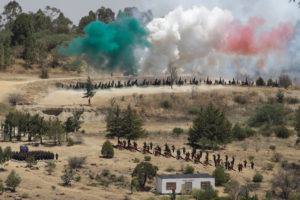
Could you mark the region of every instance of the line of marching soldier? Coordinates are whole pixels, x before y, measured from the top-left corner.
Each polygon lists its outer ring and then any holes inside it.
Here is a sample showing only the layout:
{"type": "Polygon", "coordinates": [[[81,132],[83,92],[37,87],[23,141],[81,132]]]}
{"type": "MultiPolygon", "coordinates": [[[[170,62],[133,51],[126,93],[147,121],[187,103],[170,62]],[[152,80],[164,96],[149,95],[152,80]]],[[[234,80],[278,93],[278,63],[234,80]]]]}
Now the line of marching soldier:
{"type": "MultiPolygon", "coordinates": [[[[162,155],[162,150],[160,146],[158,144],[154,149],[154,156],[159,156],[163,155],[164,157],[168,158],[172,157],[177,159],[178,160],[184,160],[188,162],[191,161],[195,163],[196,164],[200,163],[206,166],[211,165],[212,166],[209,161],[209,153],[207,150],[205,153],[205,159],[203,164],[201,160],[203,154],[202,150],[197,153],[197,149],[193,148],[191,153],[187,151],[185,147],[182,148],[182,152],[183,156],[181,156],[181,149],[177,149],[176,152],[176,157],[175,157],[171,154],[175,152],[175,147],[173,144],[170,149],[169,144],[165,144],[164,152],[162,155]]],[[[225,169],[230,170],[234,170],[235,158],[233,155],[231,161],[229,161],[229,159],[228,155],[225,155],[225,162],[223,162],[219,153],[217,155],[213,154],[213,159],[214,165],[215,167],[224,165],[225,169]]],[[[133,152],[135,151],[139,151],[138,146],[136,142],[133,142],[133,146],[130,141],[126,142],[125,139],[122,143],[119,139],[118,141],[118,145],[117,146],[120,150],[127,149],[133,152]]],[[[153,148],[153,144],[151,141],[148,145],[145,141],[143,145],[141,152],[144,154],[148,154],[146,153],[153,154],[149,151],[151,150],[151,152],[153,148]]],[[[238,171],[240,172],[245,168],[247,167],[247,161],[245,160],[242,162],[245,164],[239,163],[238,166],[238,171]]],[[[251,169],[254,169],[254,163],[255,162],[251,161],[251,169]]]]}

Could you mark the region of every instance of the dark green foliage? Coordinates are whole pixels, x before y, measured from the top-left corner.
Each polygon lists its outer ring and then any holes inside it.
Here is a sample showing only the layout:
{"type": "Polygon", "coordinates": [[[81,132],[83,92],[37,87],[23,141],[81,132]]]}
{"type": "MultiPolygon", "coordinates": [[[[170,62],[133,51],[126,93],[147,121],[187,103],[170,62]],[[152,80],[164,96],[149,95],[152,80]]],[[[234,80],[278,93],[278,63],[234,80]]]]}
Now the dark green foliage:
{"type": "Polygon", "coordinates": [[[70,71],[74,71],[81,72],[82,60],[80,57],[77,57],[77,58],[72,61],[72,62],[64,64],[62,67],[64,70],[70,71]]]}
{"type": "Polygon", "coordinates": [[[85,16],[80,19],[77,31],[80,33],[83,33],[84,28],[93,21],[97,20],[96,19],[96,14],[92,11],[90,11],[88,16],[85,16]]]}
{"type": "Polygon", "coordinates": [[[284,101],[284,94],[282,90],[278,90],[276,97],[277,97],[277,102],[282,104],[284,101]]]}
{"type": "Polygon", "coordinates": [[[44,68],[41,70],[40,78],[44,79],[48,79],[49,77],[48,71],[44,68]]]}
{"type": "Polygon", "coordinates": [[[229,174],[225,173],[224,168],[219,166],[214,170],[214,171],[212,175],[215,179],[215,183],[217,186],[221,186],[228,182],[230,178],[229,174]]]}
{"type": "Polygon", "coordinates": [[[71,169],[75,169],[82,168],[83,164],[85,164],[86,160],[86,157],[70,157],[68,160],[68,165],[71,169]]]}
{"type": "Polygon", "coordinates": [[[239,104],[243,105],[247,103],[247,100],[245,96],[244,96],[239,95],[234,97],[234,101],[239,104]]]}
{"type": "Polygon", "coordinates": [[[287,88],[292,85],[292,81],[288,75],[281,75],[279,78],[279,86],[285,88],[287,88]]]}
{"type": "Polygon", "coordinates": [[[18,16],[14,22],[11,30],[13,34],[12,37],[12,44],[17,45],[21,45],[25,44],[26,40],[29,38],[33,37],[33,32],[34,32],[32,20],[32,16],[28,14],[24,13],[23,13],[19,15],[18,16]]]}
{"type": "Polygon", "coordinates": [[[15,192],[16,187],[21,183],[21,177],[14,171],[16,170],[12,170],[8,176],[5,182],[8,188],[9,187],[13,193],[14,192],[15,192]]]}
{"type": "Polygon", "coordinates": [[[261,77],[259,77],[256,81],[256,85],[259,86],[265,86],[265,82],[263,78],[261,77]]]}
{"type": "Polygon", "coordinates": [[[250,196],[249,192],[250,191],[246,190],[245,194],[240,197],[240,200],[258,200],[258,196],[255,194],[254,196],[250,196]]]}
{"type": "Polygon", "coordinates": [[[280,138],[288,138],[290,135],[290,131],[284,126],[280,126],[276,128],[275,131],[276,136],[280,138]]]}
{"type": "Polygon", "coordinates": [[[232,130],[232,134],[233,138],[235,138],[239,140],[243,140],[247,137],[247,133],[246,133],[245,129],[243,129],[238,123],[236,124],[235,125],[232,130]]]}
{"type": "Polygon", "coordinates": [[[31,168],[32,166],[37,164],[37,162],[34,156],[28,156],[26,159],[27,167],[31,168]]]}
{"type": "Polygon", "coordinates": [[[216,107],[211,104],[209,104],[206,109],[202,109],[193,122],[193,126],[191,127],[189,131],[189,135],[188,139],[191,144],[195,144],[199,143],[201,139],[210,140],[211,142],[224,143],[229,141],[231,137],[231,124],[227,118],[226,119],[225,113],[220,110],[220,109],[216,107]]]}
{"type": "Polygon", "coordinates": [[[47,171],[50,176],[55,169],[56,167],[56,164],[53,162],[47,162],[46,167],[45,165],[46,171],[47,171]]]}
{"type": "Polygon", "coordinates": [[[190,109],[189,107],[188,113],[194,115],[195,115],[201,112],[201,107],[191,107],[190,109]]]}
{"type": "Polygon", "coordinates": [[[166,100],[160,102],[160,106],[165,109],[170,109],[174,106],[173,105],[170,101],[166,100]]]}
{"type": "Polygon", "coordinates": [[[264,124],[275,125],[283,125],[285,122],[285,117],[286,113],[284,107],[281,105],[263,105],[265,106],[258,107],[255,112],[250,118],[249,121],[249,125],[254,127],[258,127],[264,124]]]}
{"type": "Polygon", "coordinates": [[[91,99],[95,94],[94,90],[94,86],[89,76],[88,77],[86,85],[86,92],[84,94],[83,98],[88,98],[88,102],[90,106],[91,104],[91,99]]]}
{"type": "Polygon", "coordinates": [[[2,69],[11,64],[11,56],[12,52],[11,45],[11,32],[1,31],[0,34],[0,69],[2,69]]]}
{"type": "Polygon", "coordinates": [[[98,20],[104,22],[106,24],[107,24],[115,20],[115,14],[110,8],[106,8],[102,6],[103,7],[99,8],[96,12],[96,15],[98,20]]]}
{"type": "Polygon", "coordinates": [[[193,197],[197,200],[219,200],[220,198],[218,196],[217,190],[216,192],[212,187],[213,186],[209,186],[207,187],[203,190],[204,189],[193,189],[191,193],[193,197]]]}
{"type": "Polygon", "coordinates": [[[274,153],[272,158],[270,159],[274,162],[280,162],[280,161],[282,158],[283,157],[282,154],[275,152],[277,153],[274,153]]]}
{"type": "Polygon", "coordinates": [[[151,156],[145,156],[144,159],[146,161],[151,161],[151,156]]]}
{"type": "Polygon", "coordinates": [[[253,177],[253,182],[262,182],[263,178],[263,175],[257,172],[253,177]]]}
{"type": "Polygon", "coordinates": [[[177,136],[181,135],[184,131],[182,128],[176,128],[178,127],[174,128],[172,132],[174,133],[172,134],[175,134],[177,136]]]}
{"type": "Polygon", "coordinates": [[[110,109],[106,119],[106,127],[107,133],[108,131],[107,137],[112,137],[110,138],[117,137],[118,139],[124,136],[125,135],[122,128],[123,124],[123,116],[121,115],[122,113],[120,107],[117,105],[112,105],[112,107],[110,109]]]}
{"type": "Polygon", "coordinates": [[[294,127],[298,134],[299,137],[300,135],[300,107],[298,107],[298,109],[296,111],[295,116],[294,127]]]}
{"type": "Polygon", "coordinates": [[[53,19],[52,26],[52,31],[55,33],[59,33],[57,34],[63,33],[68,34],[70,31],[70,25],[72,25],[73,24],[71,20],[69,18],[65,17],[63,13],[60,13],[58,17],[54,20],[53,19]]]}
{"type": "Polygon", "coordinates": [[[6,147],[3,152],[2,147],[0,147],[0,164],[2,164],[10,160],[12,155],[11,149],[10,147],[6,147]]]}
{"type": "Polygon", "coordinates": [[[148,178],[149,179],[152,180],[156,175],[158,169],[157,167],[152,165],[151,163],[147,162],[140,162],[135,168],[132,174],[132,177],[136,177],[139,185],[143,190],[144,188],[146,183],[148,178]]]}
{"type": "Polygon", "coordinates": [[[75,111],[74,113],[73,111],[73,116],[67,118],[66,123],[65,121],[64,126],[66,134],[66,139],[68,139],[68,133],[74,132],[78,131],[81,127],[82,121],[80,121],[80,118],[83,112],[81,111],[75,111]]]}
{"type": "Polygon", "coordinates": [[[5,190],[4,184],[3,183],[1,179],[0,180],[0,195],[2,195],[5,190]]]}
{"type": "Polygon", "coordinates": [[[14,1],[10,1],[9,3],[4,6],[3,16],[4,15],[5,15],[8,21],[15,19],[21,12],[22,14],[22,7],[17,3],[19,2],[14,1]]]}
{"type": "Polygon", "coordinates": [[[274,84],[273,80],[270,78],[269,80],[268,78],[267,85],[267,86],[272,87],[274,84]]]}
{"type": "Polygon", "coordinates": [[[274,145],[270,145],[269,148],[270,149],[273,151],[277,150],[276,149],[276,146],[274,145]]]}
{"type": "Polygon", "coordinates": [[[194,172],[194,167],[189,165],[188,164],[185,168],[183,173],[186,174],[193,174],[194,172]]]}
{"type": "Polygon", "coordinates": [[[107,140],[103,145],[101,151],[102,156],[105,158],[113,158],[114,156],[114,150],[112,144],[111,145],[110,141],[107,140]]]}
{"type": "Polygon", "coordinates": [[[63,185],[65,186],[70,185],[72,180],[73,180],[73,178],[75,175],[75,171],[72,169],[64,169],[63,174],[61,177],[62,182],[63,180],[63,185]]]}

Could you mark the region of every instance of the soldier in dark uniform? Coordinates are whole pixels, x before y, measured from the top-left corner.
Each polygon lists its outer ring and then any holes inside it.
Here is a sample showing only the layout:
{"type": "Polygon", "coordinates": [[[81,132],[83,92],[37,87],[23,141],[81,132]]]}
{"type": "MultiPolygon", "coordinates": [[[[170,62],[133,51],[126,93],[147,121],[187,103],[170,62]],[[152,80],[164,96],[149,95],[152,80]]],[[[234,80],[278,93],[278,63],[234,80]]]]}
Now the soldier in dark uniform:
{"type": "Polygon", "coordinates": [[[172,150],[173,154],[175,150],[175,146],[173,145],[172,145],[172,150]]]}
{"type": "Polygon", "coordinates": [[[225,156],[225,160],[227,163],[228,159],[228,155],[225,156]]]}
{"type": "Polygon", "coordinates": [[[192,152],[191,156],[192,154],[192,159],[194,159],[196,153],[196,149],[194,148],[193,147],[192,152]]]}
{"type": "Polygon", "coordinates": [[[217,155],[213,154],[213,160],[216,168],[217,165],[216,156],[217,155]]]}
{"type": "Polygon", "coordinates": [[[177,160],[178,160],[181,158],[180,154],[181,155],[180,149],[177,149],[177,160]]]}
{"type": "Polygon", "coordinates": [[[153,146],[152,142],[150,142],[150,148],[152,151],[153,146]]]}
{"type": "Polygon", "coordinates": [[[134,146],[134,149],[137,150],[137,144],[134,140],[134,144],[133,142],[134,146]]]}
{"type": "Polygon", "coordinates": [[[187,153],[186,152],[186,150],[184,146],[183,148],[183,154],[187,153]]]}
{"type": "Polygon", "coordinates": [[[247,166],[247,162],[248,161],[244,160],[244,168],[248,167],[247,166]]]}
{"type": "Polygon", "coordinates": [[[190,159],[190,153],[188,151],[186,154],[186,161],[189,161],[190,159]]]}
{"type": "Polygon", "coordinates": [[[58,153],[55,154],[56,160],[58,160],[58,153]]]}
{"type": "Polygon", "coordinates": [[[254,163],[255,162],[251,161],[251,169],[254,169],[254,163]]]}

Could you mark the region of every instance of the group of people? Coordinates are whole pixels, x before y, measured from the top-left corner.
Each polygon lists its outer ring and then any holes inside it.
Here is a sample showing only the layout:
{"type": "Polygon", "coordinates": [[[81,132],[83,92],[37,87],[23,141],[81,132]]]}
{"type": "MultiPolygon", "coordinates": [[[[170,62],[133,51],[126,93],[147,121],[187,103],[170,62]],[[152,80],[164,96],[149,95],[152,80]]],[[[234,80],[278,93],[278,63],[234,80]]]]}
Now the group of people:
{"type": "MultiPolygon", "coordinates": [[[[137,86],[137,87],[158,86],[169,86],[176,85],[180,86],[189,84],[190,85],[198,85],[204,83],[202,84],[213,85],[211,84],[218,85],[232,85],[249,86],[253,86],[255,82],[248,81],[246,78],[245,81],[241,81],[233,79],[234,80],[229,80],[228,82],[221,78],[218,80],[213,81],[207,77],[206,79],[198,79],[194,77],[194,78],[188,80],[180,77],[179,79],[173,80],[172,81],[169,77],[165,79],[157,79],[159,78],[153,79],[143,79],[143,81],[139,81],[138,79],[130,80],[132,79],[120,81],[122,80],[114,81],[114,80],[106,82],[100,82],[96,84],[94,84],[94,89],[102,89],[119,88],[137,86]]],[[[61,84],[62,89],[63,88],[70,89],[85,89],[87,83],[83,82],[77,82],[76,84],[72,84],[68,85],[61,84]]]]}
{"type": "MultiPolygon", "coordinates": [[[[204,165],[205,166],[212,165],[209,158],[209,152],[207,151],[203,152],[202,150],[199,151],[195,148],[192,149],[191,154],[185,147],[181,148],[177,148],[177,150],[173,144],[171,147],[167,144],[164,145],[164,151],[162,154],[162,148],[158,145],[154,147],[152,142],[148,143],[144,142],[141,150],[138,149],[138,144],[134,141],[132,146],[130,139],[127,143],[125,139],[122,143],[122,141],[118,140],[118,144],[116,147],[120,149],[120,150],[125,149],[127,149],[133,152],[135,151],[139,151],[143,153],[144,154],[154,154],[154,156],[163,156],[167,158],[168,158],[172,157],[177,159],[178,160],[183,160],[188,162],[191,161],[197,164],[199,163],[204,165]],[[205,156],[203,163],[201,160],[203,155],[204,158],[205,156]],[[176,152],[176,157],[171,154],[176,152]]],[[[230,161],[228,155],[225,155],[225,160],[221,159],[221,155],[218,153],[217,155],[213,153],[213,163],[215,167],[220,166],[225,167],[225,169],[230,170],[234,170],[235,159],[234,155],[230,161]]],[[[242,172],[243,168],[247,168],[247,160],[244,160],[243,163],[244,164],[240,163],[236,166],[238,166],[238,172],[242,172]]],[[[253,159],[250,163],[251,167],[251,169],[254,169],[254,163],[253,159]]]]}

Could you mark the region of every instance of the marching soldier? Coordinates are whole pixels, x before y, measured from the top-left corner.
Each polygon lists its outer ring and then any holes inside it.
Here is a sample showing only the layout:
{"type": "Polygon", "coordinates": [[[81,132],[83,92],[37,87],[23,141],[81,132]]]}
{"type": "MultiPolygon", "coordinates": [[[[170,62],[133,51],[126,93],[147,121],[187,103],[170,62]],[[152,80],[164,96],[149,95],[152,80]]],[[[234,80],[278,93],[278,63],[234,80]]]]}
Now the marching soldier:
{"type": "Polygon", "coordinates": [[[255,162],[251,161],[251,169],[254,169],[254,163],[255,162]]]}
{"type": "Polygon", "coordinates": [[[175,146],[173,145],[172,145],[172,150],[173,154],[175,150],[175,146]]]}
{"type": "Polygon", "coordinates": [[[186,154],[186,150],[184,146],[183,149],[183,154],[186,154]]]}
{"type": "Polygon", "coordinates": [[[152,151],[153,146],[152,142],[150,142],[150,148],[152,151]]]}
{"type": "Polygon", "coordinates": [[[177,149],[177,160],[178,160],[181,158],[180,154],[181,155],[180,149],[177,149]]]}
{"type": "Polygon", "coordinates": [[[188,151],[186,154],[186,161],[189,161],[190,159],[190,153],[188,151]]]}
{"type": "Polygon", "coordinates": [[[248,167],[247,166],[247,162],[248,161],[244,160],[244,168],[248,167]]]}

